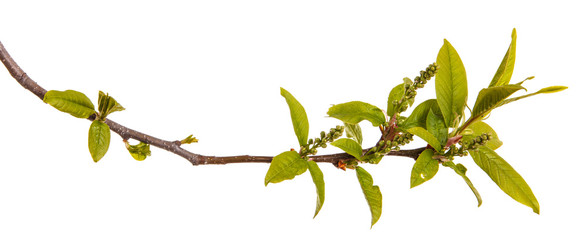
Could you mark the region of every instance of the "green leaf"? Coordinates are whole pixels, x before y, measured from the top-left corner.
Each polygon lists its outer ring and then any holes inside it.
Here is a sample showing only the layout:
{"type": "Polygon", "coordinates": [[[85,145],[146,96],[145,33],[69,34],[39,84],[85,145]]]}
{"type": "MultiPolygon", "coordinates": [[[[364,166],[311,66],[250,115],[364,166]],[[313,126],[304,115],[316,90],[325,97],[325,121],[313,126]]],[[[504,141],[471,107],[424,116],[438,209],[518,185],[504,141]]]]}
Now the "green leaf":
{"type": "Polygon", "coordinates": [[[382,211],[382,195],[378,186],[373,185],[373,180],[370,174],[365,170],[357,165],[356,170],[356,174],[361,187],[370,209],[372,217],[371,223],[371,227],[378,221],[381,215],[382,211]]]}
{"type": "Polygon", "coordinates": [[[446,126],[453,127],[457,124],[462,116],[468,95],[466,74],[464,66],[457,52],[451,44],[445,39],[444,44],[440,50],[437,57],[437,64],[439,65],[439,69],[435,81],[436,95],[438,103],[445,121],[446,126]]]}
{"type": "Polygon", "coordinates": [[[125,108],[120,105],[116,100],[107,94],[106,94],[101,91],[99,91],[99,96],[98,101],[99,105],[98,107],[100,115],[100,117],[103,121],[107,116],[113,112],[126,110],[125,109],[125,108]]]}
{"type": "Polygon", "coordinates": [[[421,138],[429,144],[436,150],[441,153],[443,149],[443,146],[439,140],[431,133],[426,130],[426,129],[419,127],[414,127],[406,130],[408,132],[417,136],[421,138]]]}
{"type": "Polygon", "coordinates": [[[127,149],[133,158],[138,161],[142,161],[146,159],[147,157],[151,155],[150,146],[150,145],[143,142],[138,143],[140,144],[134,145],[130,145],[127,140],[126,142],[125,140],[125,145],[127,149]]]}
{"type": "Polygon", "coordinates": [[[373,126],[377,126],[381,125],[385,123],[385,116],[381,110],[375,106],[370,104],[358,101],[354,101],[335,105],[330,108],[327,114],[331,117],[336,118],[346,123],[357,124],[363,120],[367,120],[371,122],[373,126]]]}
{"type": "Polygon", "coordinates": [[[268,171],[265,178],[265,187],[270,183],[278,183],[285,180],[289,180],[294,178],[294,177],[303,173],[307,170],[308,166],[307,162],[295,151],[286,151],[274,157],[271,163],[268,171]]]}
{"type": "Polygon", "coordinates": [[[442,112],[441,112],[436,99],[430,99],[425,101],[420,104],[413,110],[411,115],[399,126],[404,129],[408,129],[414,127],[419,127],[426,128],[426,124],[428,115],[431,109],[436,115],[442,116],[442,112]]]}
{"type": "Polygon", "coordinates": [[[110,140],[110,129],[108,125],[103,122],[98,120],[94,120],[91,125],[89,130],[88,145],[92,158],[94,162],[98,162],[106,153],[108,151],[110,140]]]}
{"type": "Polygon", "coordinates": [[[193,134],[190,135],[184,139],[180,141],[182,143],[180,144],[185,144],[198,143],[199,140],[197,138],[193,137],[193,134]]]}
{"type": "Polygon", "coordinates": [[[306,145],[308,140],[309,126],[307,116],[305,110],[301,104],[285,89],[281,88],[281,94],[285,99],[289,107],[294,130],[298,140],[300,146],[306,145]]]}
{"type": "Polygon", "coordinates": [[[483,89],[479,92],[472,114],[472,118],[480,118],[488,114],[492,110],[500,105],[501,102],[519,90],[524,89],[524,87],[517,85],[505,85],[501,86],[497,86],[483,89]]]}
{"type": "Polygon", "coordinates": [[[489,86],[490,87],[505,85],[509,84],[514,68],[516,52],[516,41],[517,37],[516,30],[515,27],[512,32],[511,38],[512,38],[510,45],[502,61],[489,86]]]}
{"type": "Polygon", "coordinates": [[[480,146],[478,150],[474,151],[470,150],[469,153],[479,167],[484,170],[495,183],[507,194],[515,200],[527,206],[532,208],[535,213],[539,214],[539,204],[531,189],[522,177],[514,170],[512,166],[491,149],[485,146],[480,146]]]}
{"type": "Polygon", "coordinates": [[[480,207],[482,203],[482,199],[479,193],[470,180],[466,175],[466,171],[467,171],[466,167],[464,165],[460,164],[455,165],[453,161],[449,161],[444,163],[443,164],[443,165],[449,167],[455,171],[458,175],[462,177],[474,194],[478,202],[478,207],[480,207]]]}
{"type": "Polygon", "coordinates": [[[402,104],[400,102],[404,96],[405,92],[405,84],[399,84],[391,90],[389,96],[388,95],[387,110],[387,115],[391,117],[393,117],[400,109],[402,104]]]}
{"type": "Polygon", "coordinates": [[[410,183],[410,188],[415,187],[433,178],[438,171],[439,167],[439,161],[432,158],[434,153],[433,149],[425,149],[419,156],[413,166],[411,174],[410,183]]]}
{"type": "Polygon", "coordinates": [[[486,146],[493,150],[495,150],[500,147],[503,143],[498,137],[497,133],[486,123],[481,121],[477,121],[468,126],[468,129],[472,130],[470,135],[464,135],[462,141],[469,141],[478,136],[484,133],[486,133],[490,134],[492,138],[484,145],[486,146]]]}
{"type": "Polygon", "coordinates": [[[312,179],[316,187],[317,196],[316,207],[314,218],[316,217],[323,205],[325,198],[325,183],[323,178],[323,174],[316,162],[312,161],[307,161],[308,167],[308,169],[312,177],[312,179]]]}
{"type": "Polygon", "coordinates": [[[355,140],[360,145],[362,145],[363,138],[362,135],[362,131],[359,124],[354,124],[344,123],[346,135],[349,138],[351,138],[355,140]]]}
{"type": "Polygon", "coordinates": [[[568,88],[569,87],[563,86],[550,86],[552,87],[548,87],[541,89],[538,91],[534,93],[529,94],[518,97],[506,99],[505,100],[500,102],[497,107],[513,102],[518,100],[532,96],[539,94],[555,93],[556,92],[562,91],[568,88]]]}
{"type": "Polygon", "coordinates": [[[448,128],[446,127],[444,122],[441,116],[439,116],[432,111],[429,111],[426,122],[426,127],[427,131],[431,133],[440,143],[443,146],[445,146],[447,142],[448,138],[448,128]]]}
{"type": "Polygon", "coordinates": [[[62,91],[50,90],[44,96],[43,101],[49,104],[59,110],[70,114],[75,117],[82,118],[87,118],[95,113],[94,106],[91,101],[86,95],[82,93],[77,91],[71,90],[62,91]]]}
{"type": "Polygon", "coordinates": [[[332,145],[339,148],[359,160],[362,160],[362,154],[363,154],[361,145],[360,145],[355,141],[351,139],[346,138],[342,138],[331,143],[331,145],[332,145]]]}

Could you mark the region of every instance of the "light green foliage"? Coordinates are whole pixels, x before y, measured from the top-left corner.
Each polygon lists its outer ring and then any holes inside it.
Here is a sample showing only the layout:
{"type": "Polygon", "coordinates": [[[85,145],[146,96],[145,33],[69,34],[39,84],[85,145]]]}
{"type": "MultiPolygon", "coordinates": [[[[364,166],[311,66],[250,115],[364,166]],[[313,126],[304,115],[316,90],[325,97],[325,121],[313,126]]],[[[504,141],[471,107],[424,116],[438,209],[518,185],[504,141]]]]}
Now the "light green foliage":
{"type": "Polygon", "coordinates": [[[321,209],[324,203],[325,197],[325,184],[322,171],[321,171],[316,162],[312,161],[307,161],[308,167],[308,169],[311,175],[313,181],[316,187],[317,197],[315,215],[314,213],[314,218],[315,218],[321,209]]]}
{"type": "Polygon", "coordinates": [[[448,138],[448,128],[446,127],[444,122],[441,116],[439,116],[432,111],[429,111],[426,122],[426,130],[432,134],[440,143],[441,146],[445,146],[447,142],[448,138]]]}
{"type": "Polygon", "coordinates": [[[414,127],[406,130],[408,132],[421,138],[433,147],[436,151],[441,152],[442,152],[443,146],[439,140],[431,133],[425,129],[421,127],[414,127]]]}
{"type": "Polygon", "coordinates": [[[467,168],[463,165],[459,163],[455,165],[453,161],[450,161],[443,163],[444,166],[449,167],[455,171],[459,176],[461,176],[466,183],[472,191],[474,194],[478,202],[478,207],[480,207],[482,203],[482,199],[479,193],[472,183],[471,181],[466,175],[467,168]]]}
{"type": "Polygon", "coordinates": [[[469,153],[479,167],[484,170],[495,183],[507,194],[515,200],[527,206],[532,208],[535,213],[539,214],[539,204],[531,189],[522,177],[514,170],[512,166],[491,149],[485,146],[481,146],[477,151],[469,151],[469,153]]]}
{"type": "Polygon", "coordinates": [[[80,118],[87,118],[95,113],[94,106],[90,99],[86,95],[82,93],[77,91],[71,90],[62,91],[50,90],[44,96],[43,101],[49,104],[59,110],[70,114],[75,117],[80,118]]]}
{"type": "Polygon", "coordinates": [[[130,145],[127,140],[126,142],[125,140],[125,145],[127,149],[133,158],[138,161],[142,161],[146,159],[147,157],[151,155],[150,146],[150,145],[143,142],[138,143],[140,144],[134,145],[130,145]]]}
{"type": "Polygon", "coordinates": [[[190,135],[184,139],[180,141],[182,145],[183,144],[187,144],[196,143],[199,141],[197,138],[193,137],[193,134],[190,135]]]}
{"type": "Polygon", "coordinates": [[[354,124],[344,123],[344,127],[346,132],[346,136],[353,139],[360,145],[362,145],[363,138],[362,133],[362,131],[359,124],[354,124]]]}
{"type": "Polygon", "coordinates": [[[336,118],[346,123],[357,124],[363,120],[367,120],[371,122],[373,126],[377,126],[381,125],[385,123],[385,116],[381,110],[375,106],[370,104],[358,101],[350,102],[339,104],[333,106],[329,109],[327,114],[331,117],[336,118]]]}
{"type": "Polygon", "coordinates": [[[464,135],[462,139],[463,142],[471,141],[473,139],[477,136],[478,136],[484,133],[487,133],[491,135],[491,139],[484,145],[486,146],[493,150],[495,150],[500,147],[503,143],[498,137],[497,133],[486,123],[481,121],[476,121],[468,126],[467,130],[468,129],[470,130],[470,134],[468,135],[464,135]]]}
{"type": "Polygon", "coordinates": [[[431,109],[437,116],[442,116],[442,112],[441,112],[436,99],[430,99],[425,101],[420,104],[413,110],[411,115],[399,126],[404,129],[408,129],[414,127],[419,127],[426,128],[426,124],[428,115],[431,109]]]}
{"type": "Polygon", "coordinates": [[[506,99],[502,101],[498,104],[498,107],[515,101],[532,96],[539,94],[555,93],[556,92],[562,91],[568,88],[569,87],[563,86],[550,86],[552,87],[547,87],[539,90],[539,91],[521,96],[512,98],[506,99]]]}
{"type": "Polygon", "coordinates": [[[99,115],[100,119],[104,120],[110,114],[117,111],[122,111],[126,109],[120,105],[115,99],[107,94],[105,94],[101,91],[99,91],[99,96],[98,101],[99,105],[98,110],[99,108],[99,115]]]}
{"type": "Polygon", "coordinates": [[[480,91],[474,106],[471,119],[478,119],[483,117],[496,107],[500,106],[500,103],[513,94],[519,90],[524,89],[522,86],[516,85],[504,85],[502,86],[498,86],[487,88],[485,88],[480,91]]]}
{"type": "Polygon", "coordinates": [[[110,142],[110,129],[108,125],[103,122],[98,120],[94,120],[91,125],[89,130],[88,145],[90,153],[94,162],[98,162],[106,153],[108,150],[110,142]]]}
{"type": "Polygon", "coordinates": [[[438,54],[436,63],[438,64],[439,69],[436,75],[435,83],[436,89],[436,97],[447,127],[453,127],[458,123],[461,117],[462,117],[468,94],[466,72],[460,57],[452,45],[445,39],[443,45],[438,54]]]}
{"type": "Polygon", "coordinates": [[[333,142],[330,144],[341,149],[354,157],[359,160],[362,160],[362,147],[355,141],[351,139],[345,138],[344,138],[333,142]]]}
{"type": "Polygon", "coordinates": [[[371,227],[378,221],[381,215],[382,211],[382,195],[378,186],[373,185],[373,180],[371,175],[367,171],[360,167],[356,167],[356,174],[362,190],[366,199],[371,212],[372,218],[371,223],[371,227]]]}
{"type": "Polygon", "coordinates": [[[407,84],[411,84],[411,81],[410,81],[403,84],[400,84],[395,87],[391,90],[389,95],[388,97],[387,108],[387,112],[388,116],[393,117],[396,113],[400,112],[401,106],[406,104],[408,103],[402,104],[401,101],[404,96],[405,92],[405,85],[407,84]]]}
{"type": "Polygon", "coordinates": [[[439,169],[439,164],[438,160],[433,159],[434,151],[431,149],[427,149],[422,152],[414,164],[412,170],[410,180],[410,188],[415,187],[433,178],[439,169]]]}
{"type": "Polygon", "coordinates": [[[294,131],[298,139],[299,145],[302,146],[306,144],[308,140],[309,126],[307,116],[305,110],[301,104],[285,89],[281,88],[281,94],[285,99],[289,107],[290,111],[290,115],[292,120],[294,131]]]}
{"type": "Polygon", "coordinates": [[[516,29],[514,28],[511,36],[512,40],[508,49],[489,86],[489,87],[505,85],[509,84],[511,78],[513,73],[515,61],[516,51],[516,42],[517,38],[516,29]]]}
{"type": "Polygon", "coordinates": [[[286,151],[274,157],[271,163],[265,178],[265,187],[270,183],[277,183],[285,180],[289,180],[294,178],[294,177],[303,173],[307,170],[308,166],[307,161],[302,158],[297,152],[293,151],[286,151]]]}

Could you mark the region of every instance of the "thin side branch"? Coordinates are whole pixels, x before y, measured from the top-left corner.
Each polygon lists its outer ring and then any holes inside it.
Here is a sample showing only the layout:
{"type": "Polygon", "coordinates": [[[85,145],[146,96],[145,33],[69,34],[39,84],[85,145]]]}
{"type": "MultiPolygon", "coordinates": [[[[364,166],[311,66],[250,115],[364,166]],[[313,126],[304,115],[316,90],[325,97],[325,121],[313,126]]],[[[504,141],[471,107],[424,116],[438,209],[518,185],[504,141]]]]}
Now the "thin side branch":
{"type": "MultiPolygon", "coordinates": [[[[107,118],[105,122],[110,128],[113,131],[119,135],[124,139],[134,139],[171,152],[184,158],[194,165],[224,164],[235,163],[271,163],[273,156],[252,156],[248,155],[232,156],[207,156],[193,153],[182,148],[180,141],[169,141],[160,139],[126,127],[107,118]]],[[[0,59],[14,79],[26,89],[30,91],[42,100],[47,91],[30,78],[12,58],[6,50],[0,41],[0,59]]],[[[310,157],[313,161],[331,163],[336,165],[340,161],[351,160],[355,158],[346,153],[340,153],[336,154],[318,155],[310,157]]],[[[416,149],[393,151],[386,154],[389,156],[397,156],[408,157],[416,159],[426,147],[416,149]]],[[[94,121],[95,116],[90,116],[88,120],[94,121]]]]}

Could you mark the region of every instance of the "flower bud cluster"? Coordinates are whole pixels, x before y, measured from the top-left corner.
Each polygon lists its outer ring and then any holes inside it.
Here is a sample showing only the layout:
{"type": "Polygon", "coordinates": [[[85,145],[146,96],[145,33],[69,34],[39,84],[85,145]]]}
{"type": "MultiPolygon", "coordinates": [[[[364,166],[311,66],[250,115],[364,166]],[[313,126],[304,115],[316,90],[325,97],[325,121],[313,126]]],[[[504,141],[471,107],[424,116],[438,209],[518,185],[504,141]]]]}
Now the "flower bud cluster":
{"type": "MultiPolygon", "coordinates": [[[[413,84],[405,84],[405,89],[404,96],[401,101],[393,104],[400,105],[401,103],[401,107],[399,108],[399,112],[403,112],[407,110],[409,102],[410,106],[414,101],[415,97],[417,94],[416,90],[423,87],[431,78],[435,76],[438,70],[438,66],[436,63],[432,63],[424,70],[420,71],[420,75],[414,78],[413,84]]],[[[406,80],[409,82],[411,80],[406,80]]]]}
{"type": "Polygon", "coordinates": [[[318,147],[326,148],[328,143],[332,142],[343,135],[344,130],[344,126],[339,125],[334,128],[331,128],[329,132],[327,133],[323,131],[320,133],[320,137],[313,139],[309,139],[307,145],[301,147],[300,151],[300,155],[304,157],[308,155],[313,155],[317,154],[317,151],[318,147]]]}
{"type": "Polygon", "coordinates": [[[484,133],[474,138],[467,141],[465,141],[461,143],[463,150],[463,151],[470,150],[475,150],[480,146],[484,145],[489,141],[493,138],[492,137],[490,133],[484,133]]]}

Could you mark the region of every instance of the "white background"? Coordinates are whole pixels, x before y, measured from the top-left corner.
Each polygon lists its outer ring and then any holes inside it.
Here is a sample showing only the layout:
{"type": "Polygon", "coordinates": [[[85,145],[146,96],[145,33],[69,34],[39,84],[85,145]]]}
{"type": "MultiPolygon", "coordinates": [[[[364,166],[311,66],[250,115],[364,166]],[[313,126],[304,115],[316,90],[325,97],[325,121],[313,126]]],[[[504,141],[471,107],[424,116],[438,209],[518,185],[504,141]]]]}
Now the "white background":
{"type": "MultiPolygon", "coordinates": [[[[57,90],[74,89],[85,93],[95,101],[100,89],[113,95],[127,110],[110,115],[112,119],[128,127],[170,140],[179,140],[193,133],[201,142],[185,147],[197,153],[213,155],[275,155],[297,145],[286,106],[278,87],[285,87],[305,106],[310,122],[310,137],[340,123],[325,116],[329,105],[358,99],[385,108],[388,92],[405,77],[413,77],[435,59],[445,37],[457,49],[465,65],[469,84],[469,104],[473,104],[478,91],[489,84],[510,42],[511,28],[518,28],[517,60],[512,82],[536,75],[526,86],[531,92],[550,85],[570,86],[566,92],[539,96],[497,109],[488,120],[505,144],[497,152],[512,164],[527,181],[540,202],[541,216],[506,196],[468,157],[459,161],[469,168],[468,174],[484,198],[481,208],[464,182],[450,170],[442,168],[434,179],[410,191],[409,177],[413,161],[405,158],[385,158],[378,166],[365,166],[384,193],[383,214],[379,222],[370,230],[370,214],[353,171],[342,172],[328,164],[320,164],[326,180],[326,203],[314,220],[315,190],[308,173],[281,184],[262,185],[268,164],[237,164],[222,166],[195,166],[175,155],[153,147],[151,157],[141,163],[131,158],[118,135],[113,134],[109,153],[98,163],[93,162],[87,150],[87,132],[90,122],[56,111],[22,88],[5,70],[0,70],[0,239],[218,239],[237,238],[274,239],[338,238],[453,239],[538,238],[583,239],[586,208],[584,126],[586,43],[584,6],[578,1],[492,1],[484,3],[445,1],[220,1],[127,2],[121,1],[1,1],[0,40],[25,71],[44,88],[57,90]]],[[[375,143],[377,130],[364,123],[365,146],[375,143]]],[[[434,97],[433,82],[418,94],[417,103],[434,97]]],[[[331,147],[321,153],[338,152],[331,147]]],[[[407,148],[423,146],[420,141],[407,148]]]]}

